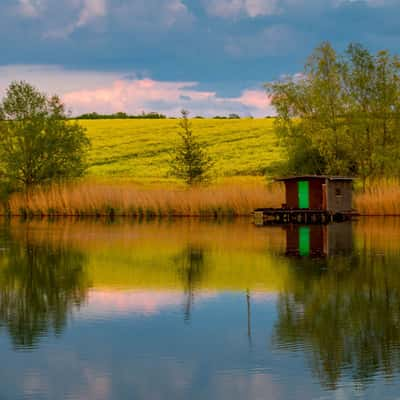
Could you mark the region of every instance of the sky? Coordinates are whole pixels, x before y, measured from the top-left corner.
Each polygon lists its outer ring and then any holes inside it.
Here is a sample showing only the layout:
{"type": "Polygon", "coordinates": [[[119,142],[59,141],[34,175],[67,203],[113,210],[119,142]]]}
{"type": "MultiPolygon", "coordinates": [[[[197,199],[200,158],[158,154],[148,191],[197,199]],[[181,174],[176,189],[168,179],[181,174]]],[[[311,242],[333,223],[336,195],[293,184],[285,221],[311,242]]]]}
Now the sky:
{"type": "Polygon", "coordinates": [[[195,115],[211,116],[235,113],[245,116],[263,117],[274,112],[263,88],[263,84],[301,71],[307,57],[318,44],[328,40],[340,52],[351,42],[361,43],[372,51],[387,49],[394,53],[399,53],[400,37],[400,0],[0,0],[0,95],[4,95],[6,88],[12,80],[26,80],[48,94],[59,94],[73,115],[92,111],[107,113],[122,111],[132,114],[155,111],[175,117],[183,107],[195,115]]]}

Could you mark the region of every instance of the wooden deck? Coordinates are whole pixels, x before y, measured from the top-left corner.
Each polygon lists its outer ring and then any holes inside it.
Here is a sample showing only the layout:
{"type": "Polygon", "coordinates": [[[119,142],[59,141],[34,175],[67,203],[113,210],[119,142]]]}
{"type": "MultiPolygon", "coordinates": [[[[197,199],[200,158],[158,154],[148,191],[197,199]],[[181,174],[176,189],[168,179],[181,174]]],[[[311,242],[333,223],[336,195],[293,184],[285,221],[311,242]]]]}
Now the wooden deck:
{"type": "Polygon", "coordinates": [[[287,209],[281,208],[277,209],[271,208],[260,208],[255,210],[253,214],[254,218],[254,223],[258,226],[273,224],[326,224],[332,222],[337,222],[349,220],[358,215],[355,211],[352,210],[347,212],[331,213],[325,210],[315,209],[287,209]]]}

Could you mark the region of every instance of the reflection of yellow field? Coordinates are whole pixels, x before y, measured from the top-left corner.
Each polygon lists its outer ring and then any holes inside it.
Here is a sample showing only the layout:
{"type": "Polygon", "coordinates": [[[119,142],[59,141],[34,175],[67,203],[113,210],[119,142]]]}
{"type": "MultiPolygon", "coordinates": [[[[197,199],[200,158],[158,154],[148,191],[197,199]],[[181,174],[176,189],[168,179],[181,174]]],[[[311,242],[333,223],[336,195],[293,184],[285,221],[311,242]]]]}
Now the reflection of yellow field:
{"type": "Polygon", "coordinates": [[[83,250],[88,255],[87,264],[90,280],[95,288],[138,289],[184,288],[193,283],[194,287],[205,289],[244,290],[253,288],[275,291],[283,288],[287,272],[287,261],[282,257],[276,258],[272,253],[283,252],[285,233],[281,228],[259,229],[253,226],[249,220],[220,224],[181,220],[175,223],[127,224],[127,223],[111,225],[90,222],[45,224],[38,222],[29,223],[28,234],[25,224],[12,223],[13,236],[39,244],[50,241],[55,245],[66,245],[83,250]]]}
{"type": "MultiPolygon", "coordinates": [[[[283,256],[286,244],[286,233],[281,227],[255,228],[248,219],[237,221],[233,223],[209,223],[182,219],[176,222],[130,223],[124,222],[112,224],[91,221],[75,222],[62,220],[54,223],[35,222],[25,223],[12,222],[11,227],[13,237],[38,244],[50,242],[56,246],[70,246],[87,254],[87,268],[93,287],[100,289],[131,289],[135,290],[150,289],[160,290],[200,288],[210,290],[239,290],[254,289],[277,292],[291,286],[296,278],[293,270],[290,266],[291,261],[283,256]]],[[[399,251],[400,219],[379,219],[371,218],[362,220],[354,224],[354,245],[361,250],[365,246],[375,252],[399,251]]]]}
{"type": "MultiPolygon", "coordinates": [[[[111,254],[93,254],[89,262],[89,274],[94,286],[121,289],[128,289],[184,288],[189,284],[187,276],[189,273],[187,264],[180,269],[179,262],[179,254],[168,252],[158,252],[157,256],[150,254],[146,257],[143,253],[138,256],[134,254],[116,259],[111,254]]],[[[204,271],[195,278],[192,284],[194,289],[198,288],[212,290],[238,290],[255,289],[269,291],[277,291],[282,290],[287,276],[286,263],[283,259],[277,262],[268,254],[235,252],[230,254],[210,252],[205,251],[205,262],[204,271]]]]}

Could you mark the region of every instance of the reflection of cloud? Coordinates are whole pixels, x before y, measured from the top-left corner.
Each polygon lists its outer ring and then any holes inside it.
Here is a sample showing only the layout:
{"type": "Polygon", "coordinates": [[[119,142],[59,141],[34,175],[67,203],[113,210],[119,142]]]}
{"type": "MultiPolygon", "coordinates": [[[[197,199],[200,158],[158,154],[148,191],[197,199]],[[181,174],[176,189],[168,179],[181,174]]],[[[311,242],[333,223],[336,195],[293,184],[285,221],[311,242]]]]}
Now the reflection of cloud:
{"type": "MultiPolygon", "coordinates": [[[[109,374],[94,367],[89,367],[86,362],[80,361],[78,357],[73,357],[75,362],[73,368],[79,371],[79,382],[75,381],[72,386],[73,396],[70,397],[79,400],[105,400],[110,398],[111,388],[111,383],[109,374]]],[[[54,380],[50,379],[48,373],[41,372],[38,368],[38,370],[30,370],[25,373],[22,382],[24,398],[40,398],[44,397],[55,398],[60,398],[59,388],[54,386],[54,380]]],[[[61,363],[66,369],[71,367],[70,363],[65,363],[65,358],[61,359],[57,359],[58,367],[61,363]]]]}
{"type": "Polygon", "coordinates": [[[109,375],[102,372],[96,371],[95,369],[88,367],[84,367],[82,372],[86,383],[86,387],[74,396],[74,398],[83,400],[87,399],[103,400],[110,399],[111,383],[109,375]]]}
{"type": "MultiPolygon", "coordinates": [[[[160,291],[153,290],[151,291],[146,290],[130,291],[119,291],[93,290],[89,293],[87,305],[77,316],[77,318],[104,319],[111,318],[117,316],[119,317],[134,314],[152,315],[167,309],[176,308],[183,304],[185,300],[185,294],[181,291],[166,290],[160,291]]],[[[196,301],[211,298],[215,296],[212,292],[199,292],[196,296],[196,301]]]]}
{"type": "Polygon", "coordinates": [[[29,371],[25,373],[22,381],[22,385],[23,389],[24,397],[32,398],[36,397],[41,394],[48,392],[49,387],[47,379],[39,373],[35,371],[29,371]]]}
{"type": "Polygon", "coordinates": [[[217,391],[215,398],[220,399],[231,399],[235,398],[240,399],[276,399],[285,398],[282,394],[282,387],[279,383],[275,382],[273,376],[266,373],[244,374],[236,373],[238,374],[220,374],[215,377],[215,384],[217,391]]]}
{"type": "Polygon", "coordinates": [[[276,302],[278,297],[278,292],[268,292],[270,293],[264,292],[251,292],[251,300],[257,303],[276,302]]]}

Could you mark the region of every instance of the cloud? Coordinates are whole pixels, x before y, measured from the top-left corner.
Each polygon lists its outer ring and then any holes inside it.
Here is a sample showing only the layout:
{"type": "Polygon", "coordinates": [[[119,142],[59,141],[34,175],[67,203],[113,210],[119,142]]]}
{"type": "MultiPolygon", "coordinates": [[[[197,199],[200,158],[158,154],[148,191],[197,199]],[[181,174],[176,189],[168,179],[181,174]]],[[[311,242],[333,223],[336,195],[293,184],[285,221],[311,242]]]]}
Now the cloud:
{"type": "Polygon", "coordinates": [[[340,5],[354,3],[364,3],[369,6],[374,7],[383,7],[389,5],[395,4],[397,0],[332,0],[333,4],[336,5],[340,5]]]}
{"type": "Polygon", "coordinates": [[[301,33],[297,32],[289,26],[278,24],[276,25],[272,25],[258,32],[251,35],[246,35],[230,37],[227,39],[224,47],[226,52],[232,56],[237,57],[282,55],[295,52],[297,48],[301,47],[305,39],[301,33]]]}
{"type": "Polygon", "coordinates": [[[25,80],[47,93],[60,95],[74,115],[90,112],[109,113],[121,111],[133,114],[155,111],[164,113],[170,116],[178,116],[182,108],[190,110],[192,115],[200,114],[205,116],[226,115],[233,113],[237,113],[241,115],[264,116],[273,112],[268,98],[262,89],[245,89],[238,97],[221,97],[214,91],[198,90],[198,82],[184,81],[163,81],[144,78],[134,73],[124,73],[83,70],[68,70],[58,66],[12,65],[10,66],[0,66],[0,95],[4,95],[6,89],[12,80],[25,80]]]}
{"type": "Polygon", "coordinates": [[[156,31],[167,28],[168,29],[179,26],[185,26],[192,23],[194,17],[190,12],[182,0],[124,0],[113,7],[112,16],[113,20],[126,30],[138,30],[156,31]]]}
{"type": "Polygon", "coordinates": [[[232,100],[244,105],[255,110],[266,111],[270,104],[270,100],[266,96],[265,91],[261,90],[246,90],[242,92],[241,96],[232,100]]]}
{"type": "Polygon", "coordinates": [[[263,16],[270,16],[282,14],[295,10],[302,9],[306,9],[311,11],[316,8],[319,10],[329,9],[352,3],[364,3],[368,6],[375,7],[382,7],[396,3],[399,0],[309,0],[203,0],[203,4],[208,14],[214,16],[225,18],[236,18],[240,16],[252,18],[263,16]]]}
{"type": "Polygon", "coordinates": [[[38,17],[43,11],[45,6],[45,1],[43,0],[19,0],[18,9],[19,12],[23,17],[34,18],[38,17]]]}
{"type": "Polygon", "coordinates": [[[3,9],[11,8],[13,16],[32,19],[40,19],[40,24],[35,27],[41,31],[42,39],[67,39],[76,31],[83,28],[88,28],[95,31],[104,24],[116,30],[136,31],[145,27],[149,30],[171,29],[173,27],[181,25],[185,26],[193,21],[193,17],[182,0],[17,0],[17,4],[3,9]]]}
{"type": "MultiPolygon", "coordinates": [[[[6,89],[11,82],[15,80],[25,80],[34,85],[44,92],[51,94],[55,93],[62,94],[71,91],[75,91],[84,87],[89,90],[97,88],[103,85],[110,85],[115,81],[121,77],[122,73],[81,70],[71,70],[65,69],[60,66],[52,65],[8,65],[4,66],[0,66],[0,97],[4,94],[6,89]]],[[[135,74],[130,74],[129,79],[136,79],[135,74]]]]}
{"type": "Polygon", "coordinates": [[[237,17],[242,14],[251,17],[252,17],[280,14],[279,0],[204,0],[203,3],[209,15],[228,18],[231,17],[237,17]]]}
{"type": "MultiPolygon", "coordinates": [[[[94,24],[99,20],[107,16],[107,5],[106,0],[71,0],[71,3],[65,3],[66,13],[61,15],[61,21],[54,25],[50,25],[49,28],[44,31],[42,36],[46,39],[66,39],[75,31],[86,26],[90,26],[94,24]]],[[[60,19],[60,15],[55,18],[56,22],[60,19]]]]}
{"type": "Polygon", "coordinates": [[[100,113],[112,113],[120,111],[135,114],[154,111],[163,113],[172,116],[178,116],[183,108],[191,111],[192,115],[199,114],[205,116],[226,115],[232,113],[237,113],[243,115],[264,116],[272,113],[269,100],[263,90],[246,90],[238,97],[223,98],[211,91],[196,90],[197,82],[179,82],[157,81],[150,79],[139,79],[131,81],[118,80],[109,86],[105,86],[92,90],[81,90],[65,93],[63,99],[71,108],[75,114],[96,111],[100,113]]]}
{"type": "Polygon", "coordinates": [[[103,17],[106,15],[106,0],[84,0],[82,8],[80,12],[79,17],[76,23],[76,27],[80,27],[85,25],[92,20],[96,18],[103,17]]]}

